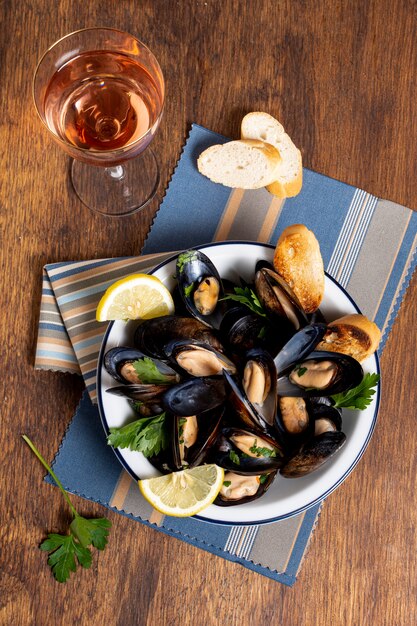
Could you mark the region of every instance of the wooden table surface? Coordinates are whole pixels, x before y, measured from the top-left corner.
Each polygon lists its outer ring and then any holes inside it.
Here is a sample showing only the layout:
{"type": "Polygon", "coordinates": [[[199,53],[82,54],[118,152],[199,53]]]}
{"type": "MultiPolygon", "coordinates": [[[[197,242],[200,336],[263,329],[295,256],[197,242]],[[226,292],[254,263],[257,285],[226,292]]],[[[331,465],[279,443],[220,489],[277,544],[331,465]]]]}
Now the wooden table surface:
{"type": "MultiPolygon", "coordinates": [[[[1,290],[2,384],[0,437],[2,454],[0,624],[54,626],[59,624],[147,626],[218,624],[235,625],[409,625],[417,623],[416,520],[417,467],[415,462],[417,385],[415,373],[417,280],[409,288],[381,360],[384,382],[379,422],[369,448],[356,470],[327,500],[295,587],[290,588],[109,512],[113,527],[108,549],[94,557],[92,569],[77,572],[65,586],[54,581],[38,544],[48,531],[63,532],[68,522],[68,509],[57,491],[42,482],[43,470],[19,437],[23,432],[31,436],[48,459],[52,458],[78,403],[83,385],[76,376],[33,370],[43,264],[47,262],[139,254],[158,204],[123,220],[91,214],[74,195],[68,176],[68,158],[40,126],[31,99],[31,80],[38,56],[58,38],[82,26],[104,25],[130,31],[148,44],[160,61],[168,85],[165,115],[153,145],[161,164],[162,190],[168,181],[193,120],[230,137],[238,137],[241,116],[251,110],[265,110],[279,118],[303,153],[305,166],[417,209],[416,35],[417,5],[413,0],[361,0],[179,1],[155,0],[112,2],[20,0],[2,3],[1,52],[1,92],[4,106],[1,118],[1,229],[3,286],[1,290]]],[[[74,497],[75,504],[85,515],[105,515],[102,507],[74,497]]]]}

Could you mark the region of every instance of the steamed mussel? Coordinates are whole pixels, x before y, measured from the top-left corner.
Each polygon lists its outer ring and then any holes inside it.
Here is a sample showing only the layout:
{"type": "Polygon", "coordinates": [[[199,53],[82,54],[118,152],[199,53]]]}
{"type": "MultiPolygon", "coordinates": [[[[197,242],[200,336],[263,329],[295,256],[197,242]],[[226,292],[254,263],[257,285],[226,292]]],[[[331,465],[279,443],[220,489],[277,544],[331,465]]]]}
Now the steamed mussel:
{"type": "Polygon", "coordinates": [[[190,250],[178,255],[176,268],[177,296],[181,302],[181,315],[169,315],[138,323],[134,339],[135,347],[114,348],[105,355],[104,366],[118,384],[108,392],[127,397],[140,415],[165,415],[169,443],[168,448],[149,460],[162,472],[176,471],[204,463],[215,463],[225,469],[224,484],[215,502],[222,507],[249,502],[263,495],[278,475],[286,478],[301,477],[321,467],[345,442],[340,411],[333,406],[330,396],[358,386],[363,377],[362,368],[356,360],[343,354],[315,350],[327,330],[321,314],[307,316],[294,292],[268,263],[257,263],[253,285],[242,284],[246,290],[251,290],[263,309],[262,313],[249,307],[244,302],[226,301],[231,285],[224,281],[209,258],[200,251],[190,250]],[[144,360],[156,375],[157,380],[141,379],[138,363],[144,360]]]}
{"type": "Polygon", "coordinates": [[[176,268],[176,275],[178,283],[179,293],[187,309],[191,315],[208,326],[218,328],[221,320],[221,308],[219,300],[223,297],[223,290],[222,281],[218,273],[216,268],[207,255],[200,251],[196,250],[190,250],[179,254],[177,259],[176,268]]]}

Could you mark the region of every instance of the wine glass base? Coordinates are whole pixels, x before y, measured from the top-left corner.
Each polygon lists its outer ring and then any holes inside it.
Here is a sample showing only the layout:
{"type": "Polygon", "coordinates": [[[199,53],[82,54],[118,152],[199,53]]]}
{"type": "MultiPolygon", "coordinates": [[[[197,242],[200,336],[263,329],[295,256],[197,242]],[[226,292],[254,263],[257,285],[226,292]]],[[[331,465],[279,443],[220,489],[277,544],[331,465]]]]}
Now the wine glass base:
{"type": "Polygon", "coordinates": [[[74,189],[79,199],[90,209],[101,214],[109,216],[120,216],[129,215],[144,208],[155,196],[159,183],[159,168],[154,154],[149,147],[139,156],[122,164],[107,167],[91,165],[77,160],[73,160],[71,170],[71,178],[74,189]]]}

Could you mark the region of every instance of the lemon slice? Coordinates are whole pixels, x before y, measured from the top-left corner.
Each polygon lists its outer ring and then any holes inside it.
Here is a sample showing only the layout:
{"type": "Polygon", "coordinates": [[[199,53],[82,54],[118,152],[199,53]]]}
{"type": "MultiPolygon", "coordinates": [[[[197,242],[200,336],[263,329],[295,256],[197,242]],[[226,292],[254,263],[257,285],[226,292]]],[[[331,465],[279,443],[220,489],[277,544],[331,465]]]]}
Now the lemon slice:
{"type": "Polygon", "coordinates": [[[149,319],[174,313],[174,303],[170,292],[157,277],[145,274],[133,274],[112,284],[103,295],[97,307],[96,316],[97,321],[140,319],[149,319]]]}
{"type": "Polygon", "coordinates": [[[222,486],[224,478],[224,470],[215,464],[204,465],[158,477],[138,481],[140,491],[147,501],[156,509],[166,515],[183,517],[195,515],[213,503],[222,486]]]}

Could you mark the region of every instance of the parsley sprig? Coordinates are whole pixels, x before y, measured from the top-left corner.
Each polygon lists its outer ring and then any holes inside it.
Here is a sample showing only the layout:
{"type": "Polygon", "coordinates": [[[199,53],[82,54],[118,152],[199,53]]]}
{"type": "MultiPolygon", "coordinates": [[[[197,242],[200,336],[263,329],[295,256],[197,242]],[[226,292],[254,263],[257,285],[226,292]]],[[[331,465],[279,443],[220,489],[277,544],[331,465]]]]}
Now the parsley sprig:
{"type": "Polygon", "coordinates": [[[338,408],[343,408],[364,410],[372,401],[372,397],[376,392],[375,388],[379,382],[380,376],[376,373],[371,374],[367,373],[364,377],[360,384],[356,387],[345,392],[331,396],[334,402],[334,406],[338,408]]]}
{"type": "Polygon", "coordinates": [[[161,413],[160,415],[152,417],[139,419],[117,428],[110,428],[110,434],[107,439],[108,444],[120,448],[128,448],[134,451],[139,451],[143,453],[145,457],[150,457],[157,454],[168,447],[169,443],[169,435],[166,424],[166,413],[161,413]]]}
{"type": "Polygon", "coordinates": [[[170,382],[172,378],[171,377],[160,372],[153,360],[146,356],[142,358],[134,361],[132,364],[135,370],[135,371],[143,384],[166,384],[170,382]]]}
{"type": "Polygon", "coordinates": [[[75,572],[78,564],[85,568],[91,568],[92,556],[89,547],[91,545],[100,550],[104,550],[107,544],[111,522],[106,518],[87,519],[78,514],[61,482],[29,438],[23,434],[24,440],[51,476],[62,493],[70,508],[74,518],[69,526],[70,534],[49,533],[47,539],[40,544],[40,549],[49,553],[48,562],[57,581],[63,583],[67,581],[71,572],[75,572]]]}
{"type": "Polygon", "coordinates": [[[229,300],[236,301],[246,306],[255,313],[263,317],[267,317],[267,316],[262,305],[253,289],[246,285],[243,287],[234,287],[235,294],[230,294],[221,299],[224,300],[229,300]]]}

